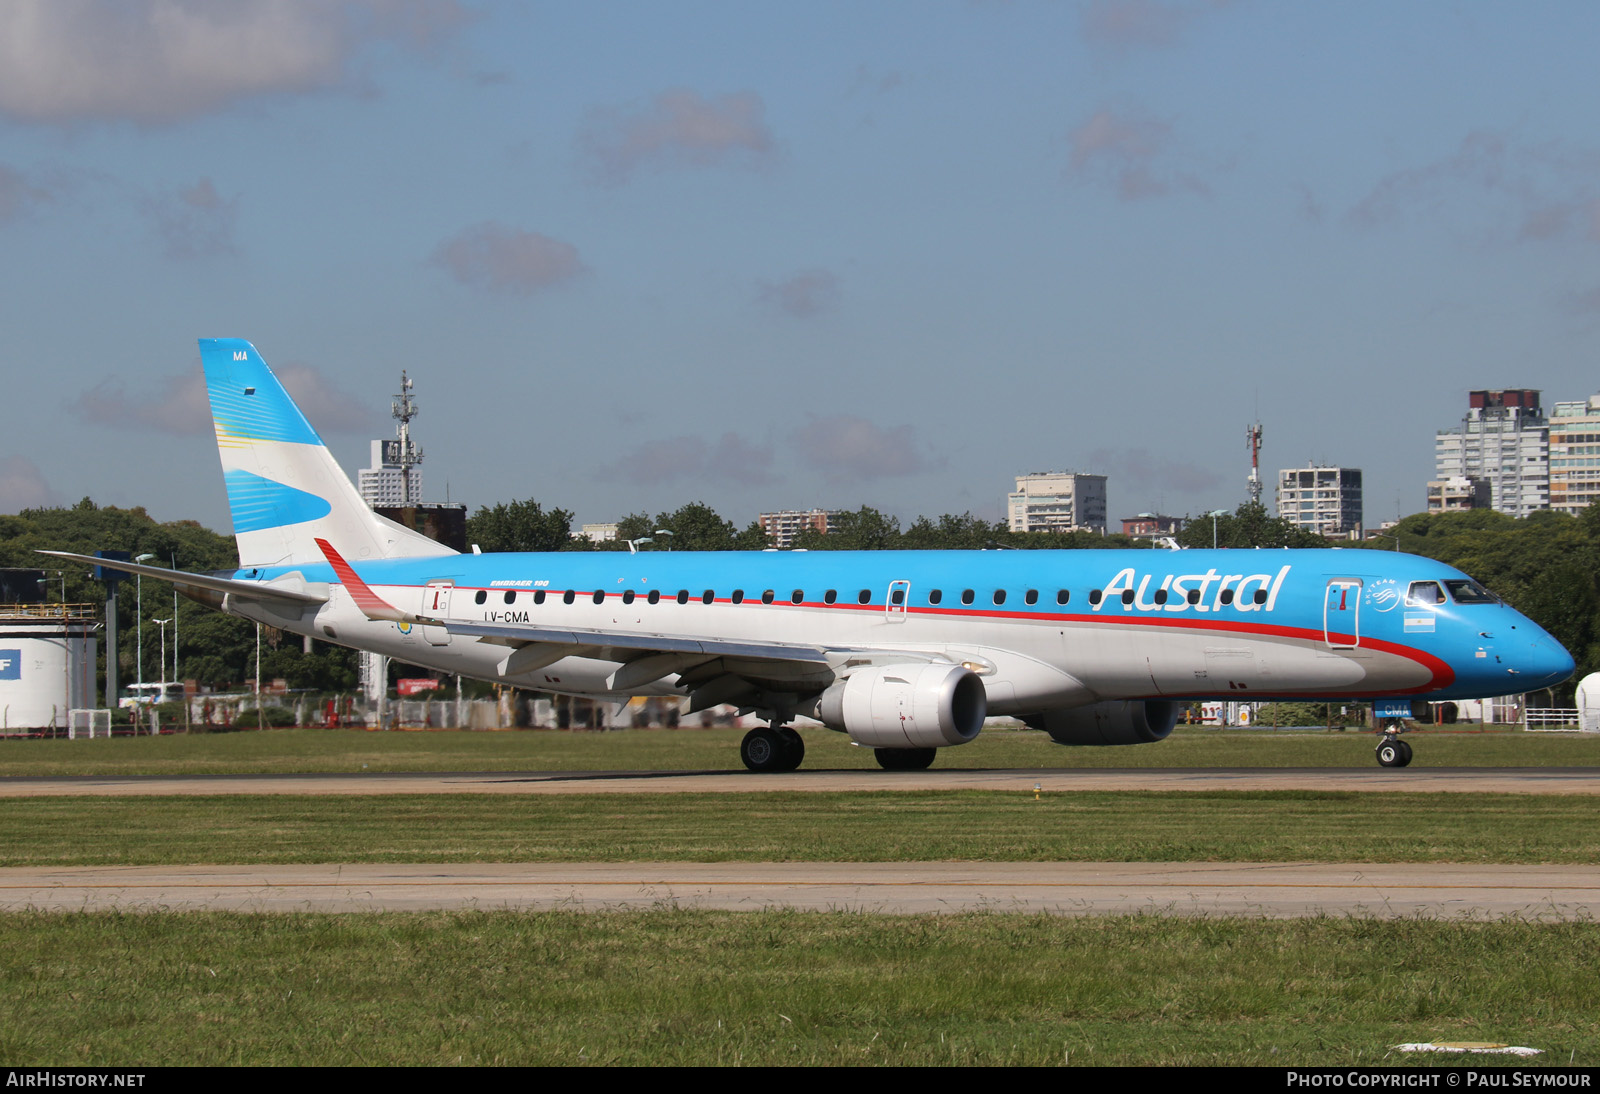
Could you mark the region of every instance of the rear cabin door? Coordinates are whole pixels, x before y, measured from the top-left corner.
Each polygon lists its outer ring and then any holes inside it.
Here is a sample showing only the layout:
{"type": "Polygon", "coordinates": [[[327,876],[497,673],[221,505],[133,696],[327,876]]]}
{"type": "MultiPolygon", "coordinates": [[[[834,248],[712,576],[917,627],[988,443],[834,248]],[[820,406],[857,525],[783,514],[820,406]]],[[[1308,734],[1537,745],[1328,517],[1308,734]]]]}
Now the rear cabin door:
{"type": "MultiPolygon", "coordinates": [[[[423,617],[441,619],[448,618],[450,614],[450,604],[453,591],[453,581],[446,579],[431,580],[424,588],[421,608],[418,614],[423,617]]],[[[436,646],[443,646],[450,644],[450,635],[444,627],[436,626],[422,626],[422,633],[429,643],[436,646]]]]}

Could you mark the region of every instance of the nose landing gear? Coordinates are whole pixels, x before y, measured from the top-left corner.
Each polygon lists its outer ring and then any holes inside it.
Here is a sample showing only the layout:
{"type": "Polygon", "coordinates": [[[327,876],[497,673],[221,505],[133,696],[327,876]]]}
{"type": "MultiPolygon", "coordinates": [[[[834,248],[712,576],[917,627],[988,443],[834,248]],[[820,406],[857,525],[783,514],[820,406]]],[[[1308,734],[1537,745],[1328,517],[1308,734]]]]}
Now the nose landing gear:
{"type": "Polygon", "coordinates": [[[1389,728],[1382,736],[1376,750],[1377,761],[1384,767],[1404,768],[1411,762],[1413,754],[1412,748],[1409,743],[1401,739],[1397,731],[1389,728]]]}

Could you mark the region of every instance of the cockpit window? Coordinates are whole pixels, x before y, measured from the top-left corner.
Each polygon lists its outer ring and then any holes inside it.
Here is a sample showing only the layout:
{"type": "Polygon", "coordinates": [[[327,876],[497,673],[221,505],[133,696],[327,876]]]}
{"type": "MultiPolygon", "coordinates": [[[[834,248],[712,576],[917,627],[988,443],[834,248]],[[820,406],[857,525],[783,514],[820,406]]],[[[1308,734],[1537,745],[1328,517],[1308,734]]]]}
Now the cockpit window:
{"type": "Polygon", "coordinates": [[[1476,582],[1469,580],[1452,580],[1444,582],[1456,604],[1480,604],[1499,603],[1498,598],[1476,582]]]}
{"type": "Polygon", "coordinates": [[[1445,602],[1444,594],[1438,583],[1431,581],[1417,581],[1410,584],[1406,597],[1406,606],[1429,606],[1441,604],[1445,602]]]}

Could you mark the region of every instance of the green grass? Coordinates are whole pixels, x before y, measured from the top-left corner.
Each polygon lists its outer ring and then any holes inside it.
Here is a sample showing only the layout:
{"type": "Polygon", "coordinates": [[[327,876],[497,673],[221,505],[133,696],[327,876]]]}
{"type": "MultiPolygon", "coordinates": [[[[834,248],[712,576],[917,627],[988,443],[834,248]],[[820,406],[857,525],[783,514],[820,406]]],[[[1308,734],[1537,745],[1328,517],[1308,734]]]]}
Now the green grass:
{"type": "Polygon", "coordinates": [[[1507,1042],[1544,1049],[1538,1063],[1596,1065],[1600,1056],[1600,927],[1595,924],[1468,923],[1435,921],[1170,919],[1155,916],[1084,919],[998,913],[929,917],[784,912],[728,913],[658,910],[633,913],[447,913],[372,915],[21,914],[0,916],[0,1057],[11,1065],[585,1064],[1247,1064],[1505,1063],[1504,1058],[1409,1056],[1391,1053],[1396,1043],[1435,1040],[1507,1042]]]}
{"type": "MultiPolygon", "coordinates": [[[[0,776],[345,772],[588,770],[742,770],[738,755],[741,729],[628,730],[607,732],[525,731],[495,732],[388,732],[298,729],[92,740],[0,740],[0,776]]],[[[1109,748],[1067,748],[1053,744],[1042,732],[991,728],[970,745],[940,751],[937,768],[1373,767],[1374,736],[1365,732],[1180,730],[1160,744],[1109,748]]],[[[1410,734],[1418,767],[1600,766],[1600,736],[1432,729],[1410,734]]],[[[806,769],[877,769],[871,749],[854,748],[843,734],[813,728],[804,732],[807,745],[806,769]]]]}
{"type": "Polygon", "coordinates": [[[0,799],[0,865],[40,865],[394,862],[714,861],[1161,861],[1591,863],[1600,859],[1600,830],[1590,796],[1320,793],[1316,792],[1076,792],[1035,798],[1021,785],[1016,793],[977,791],[874,794],[781,792],[750,794],[74,797],[0,799]]]}

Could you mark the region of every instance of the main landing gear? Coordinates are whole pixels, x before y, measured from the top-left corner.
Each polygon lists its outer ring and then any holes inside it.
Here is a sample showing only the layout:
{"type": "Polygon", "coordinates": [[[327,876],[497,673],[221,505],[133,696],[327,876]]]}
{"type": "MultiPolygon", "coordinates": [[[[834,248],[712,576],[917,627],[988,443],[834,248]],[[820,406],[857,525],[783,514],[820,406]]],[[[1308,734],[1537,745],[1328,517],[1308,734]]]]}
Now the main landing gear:
{"type": "Polygon", "coordinates": [[[1379,764],[1385,767],[1403,768],[1409,765],[1413,756],[1412,746],[1401,738],[1396,731],[1391,729],[1384,733],[1376,749],[1376,754],[1379,764]]]}
{"type": "Polygon", "coordinates": [[[787,772],[797,769],[803,760],[805,751],[803,738],[791,727],[758,727],[749,731],[743,739],[740,749],[741,759],[749,770],[756,773],[787,772]]]}

